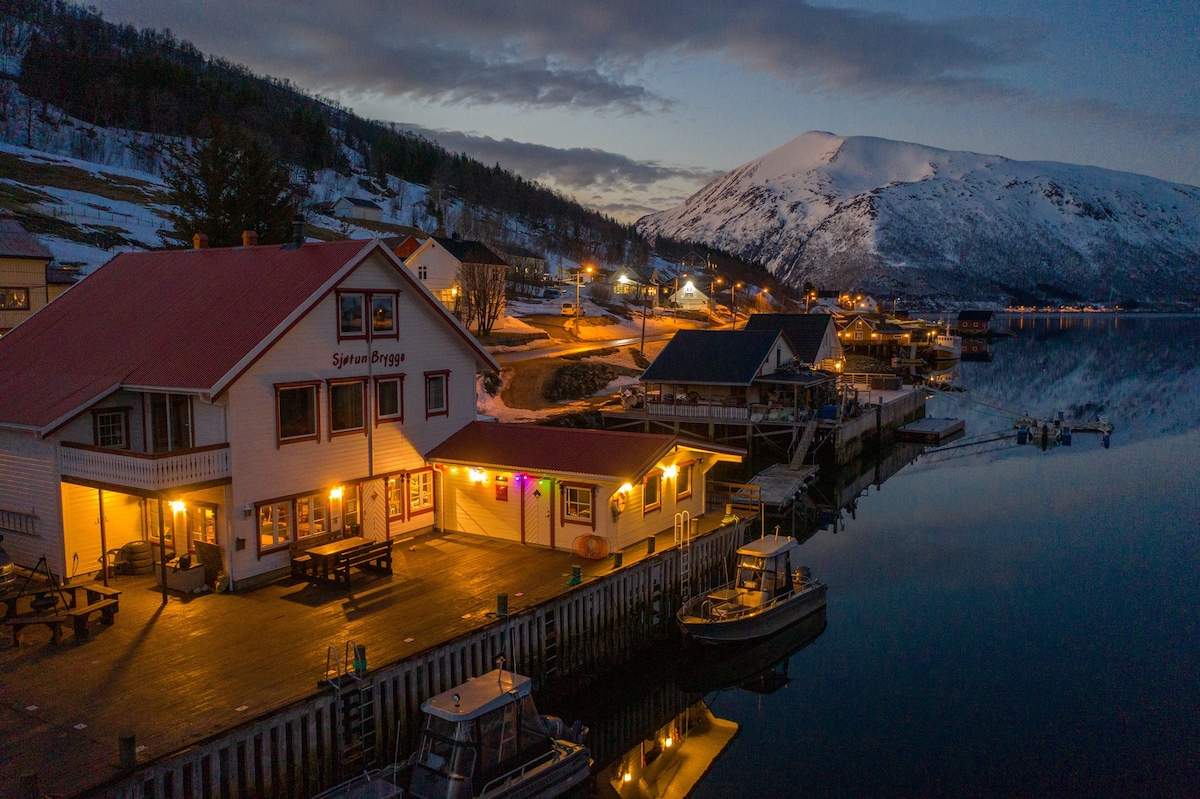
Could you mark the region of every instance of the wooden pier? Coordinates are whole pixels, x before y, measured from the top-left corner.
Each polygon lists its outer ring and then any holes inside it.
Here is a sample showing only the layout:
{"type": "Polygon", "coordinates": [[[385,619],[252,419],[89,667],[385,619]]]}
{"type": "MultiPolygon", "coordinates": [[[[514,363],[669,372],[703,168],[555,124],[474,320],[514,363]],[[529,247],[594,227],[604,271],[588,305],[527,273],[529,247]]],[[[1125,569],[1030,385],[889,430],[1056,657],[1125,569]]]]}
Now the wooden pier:
{"type": "Polygon", "coordinates": [[[898,442],[939,445],[963,436],[965,428],[965,421],[960,419],[928,417],[907,424],[899,428],[894,435],[898,442]]]}
{"type": "MultiPolygon", "coordinates": [[[[130,684],[128,708],[95,707],[87,711],[96,721],[87,738],[109,729],[108,747],[90,745],[89,761],[63,767],[78,769],[67,782],[51,768],[42,772],[42,787],[64,795],[141,799],[168,797],[308,797],[364,767],[389,760],[397,744],[409,749],[418,731],[420,705],[426,698],[495,667],[496,658],[503,656],[507,667],[533,677],[539,688],[557,681],[580,683],[630,657],[674,628],[673,616],[681,601],[681,551],[669,531],[658,536],[652,553],[644,543],[624,551],[623,565],[614,569],[612,558],[584,564],[581,585],[567,587],[570,557],[472,537],[417,539],[425,553],[445,547],[462,551],[477,543],[531,564],[545,560],[542,578],[517,580],[480,569],[473,580],[463,577],[469,595],[491,595],[493,610],[498,587],[512,594],[514,585],[558,585],[524,608],[515,596],[511,616],[470,612],[458,625],[441,622],[447,638],[392,660],[386,654],[405,648],[398,640],[420,615],[459,612],[442,598],[402,590],[412,575],[400,564],[394,577],[381,577],[366,590],[399,589],[405,595],[363,612],[375,617],[370,626],[339,624],[361,644],[366,644],[370,665],[361,680],[349,675],[314,691],[314,681],[300,697],[269,707],[282,685],[270,683],[270,675],[281,667],[294,672],[287,653],[290,644],[264,646],[261,638],[278,639],[270,625],[290,615],[304,628],[305,607],[265,596],[247,604],[245,596],[218,595],[187,600],[188,606],[216,600],[241,618],[238,629],[256,636],[260,643],[250,652],[221,640],[183,639],[169,645],[153,663],[139,659],[103,673],[137,681],[129,666],[165,672],[169,680],[172,662],[191,662],[189,679],[167,695],[130,684]],[[116,723],[140,712],[143,727],[168,706],[186,714],[194,703],[243,701],[263,708],[247,718],[213,726],[211,720],[188,726],[205,732],[172,751],[139,754],[136,768],[123,772],[117,763],[116,723]],[[262,685],[241,696],[199,677],[205,658],[247,672],[242,676],[262,685]],[[389,625],[398,632],[377,638],[389,625]],[[251,613],[268,614],[255,623],[251,613]],[[134,699],[144,689],[144,702],[134,699]]],[[[724,580],[729,559],[744,539],[751,519],[718,526],[719,514],[705,519],[689,550],[692,590],[704,590],[724,580]]],[[[98,657],[107,634],[86,645],[39,653],[40,658],[64,657],[62,667],[75,672],[74,661],[98,657]]],[[[152,722],[165,727],[156,736],[140,730],[139,739],[157,750],[180,731],[179,720],[159,716],[152,722]]],[[[12,685],[15,701],[26,704],[27,687],[12,685]]],[[[6,727],[13,733],[30,722],[17,716],[6,727]]],[[[319,678],[321,669],[312,662],[306,672],[319,678]]],[[[98,695],[115,696],[112,684],[98,695]]],[[[402,564],[411,553],[400,547],[402,564]]]]}

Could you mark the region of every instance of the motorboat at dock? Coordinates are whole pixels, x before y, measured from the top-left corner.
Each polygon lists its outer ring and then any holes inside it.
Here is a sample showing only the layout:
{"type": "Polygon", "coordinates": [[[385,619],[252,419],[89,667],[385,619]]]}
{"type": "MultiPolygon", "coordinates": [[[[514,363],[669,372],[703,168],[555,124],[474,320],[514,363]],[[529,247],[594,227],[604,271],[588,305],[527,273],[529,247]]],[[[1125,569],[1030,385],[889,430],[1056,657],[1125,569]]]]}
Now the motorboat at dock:
{"type": "Polygon", "coordinates": [[[590,751],[582,744],[588,730],[577,723],[569,728],[555,717],[539,716],[531,694],[531,679],[513,672],[498,668],[422,702],[426,723],[416,752],[409,758],[381,770],[364,773],[319,795],[316,799],[390,799],[397,797],[428,799],[554,799],[588,779],[591,766],[590,751]]]}
{"type": "Polygon", "coordinates": [[[795,538],[781,535],[777,533],[749,543],[737,550],[737,571],[733,581],[690,600],[678,611],[677,620],[684,632],[696,640],[712,643],[752,640],[770,635],[825,607],[827,586],[813,578],[807,568],[791,569],[791,554],[799,545],[795,538]]]}

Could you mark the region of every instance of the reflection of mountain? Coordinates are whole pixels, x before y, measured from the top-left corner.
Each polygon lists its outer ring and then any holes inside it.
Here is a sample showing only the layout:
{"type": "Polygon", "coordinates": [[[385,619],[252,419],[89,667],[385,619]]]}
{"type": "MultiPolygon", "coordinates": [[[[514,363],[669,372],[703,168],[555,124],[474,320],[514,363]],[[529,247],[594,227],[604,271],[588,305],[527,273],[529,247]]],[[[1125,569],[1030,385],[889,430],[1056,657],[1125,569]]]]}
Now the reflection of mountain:
{"type": "Polygon", "coordinates": [[[1200,317],[1151,317],[1074,314],[1065,316],[1012,318],[1006,322],[1018,337],[994,342],[992,363],[962,363],[959,381],[970,390],[964,395],[939,396],[929,403],[927,415],[966,417],[968,436],[1010,429],[1013,415],[1027,413],[1046,417],[1059,410],[1086,420],[1105,414],[1116,427],[1113,446],[1152,434],[1178,432],[1195,426],[1200,414],[1200,317]]]}

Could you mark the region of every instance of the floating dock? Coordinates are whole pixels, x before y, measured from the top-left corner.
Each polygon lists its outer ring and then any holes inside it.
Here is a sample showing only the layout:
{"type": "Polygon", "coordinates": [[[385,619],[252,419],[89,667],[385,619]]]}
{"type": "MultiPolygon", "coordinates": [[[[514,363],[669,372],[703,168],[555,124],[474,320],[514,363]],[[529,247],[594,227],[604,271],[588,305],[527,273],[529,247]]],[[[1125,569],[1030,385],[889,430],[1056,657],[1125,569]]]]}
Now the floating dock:
{"type": "Polygon", "coordinates": [[[938,445],[962,436],[965,429],[965,421],[960,419],[930,417],[909,423],[899,428],[895,434],[896,440],[902,442],[938,445]]]}
{"type": "Polygon", "coordinates": [[[776,464],[755,476],[750,482],[759,486],[761,503],[767,507],[782,508],[793,502],[816,478],[818,467],[813,465],[793,467],[787,464],[776,464]]]}

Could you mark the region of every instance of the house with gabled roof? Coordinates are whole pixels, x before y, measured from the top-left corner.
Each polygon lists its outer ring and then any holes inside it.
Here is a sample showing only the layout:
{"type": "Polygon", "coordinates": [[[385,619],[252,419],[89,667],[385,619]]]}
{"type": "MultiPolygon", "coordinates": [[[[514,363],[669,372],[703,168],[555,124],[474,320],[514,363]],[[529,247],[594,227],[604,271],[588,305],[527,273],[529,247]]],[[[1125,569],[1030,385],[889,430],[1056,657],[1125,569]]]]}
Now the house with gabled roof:
{"type": "Polygon", "coordinates": [[[878,353],[887,351],[895,347],[908,347],[912,342],[912,329],[898,325],[879,316],[870,314],[849,314],[843,318],[838,335],[844,348],[878,353]]]}
{"type": "Polygon", "coordinates": [[[641,377],[645,411],[649,416],[743,422],[767,419],[796,420],[823,402],[834,381],[832,377],[806,368],[798,362],[796,352],[785,333],[779,329],[729,331],[679,330],[641,377]]]}
{"type": "Polygon", "coordinates": [[[467,265],[498,271],[502,283],[509,267],[505,260],[482,242],[437,236],[431,236],[419,245],[405,260],[405,264],[445,307],[453,310],[457,308],[461,291],[459,280],[460,270],[467,265]]]}
{"type": "Polygon", "coordinates": [[[960,336],[985,336],[991,331],[996,314],[990,310],[965,310],[959,312],[956,322],[956,329],[960,336]]]}
{"type": "Polygon", "coordinates": [[[16,219],[0,216],[0,335],[4,334],[25,320],[33,313],[46,305],[66,288],[60,281],[75,281],[67,274],[50,266],[54,255],[20,224],[16,219]]]}
{"type": "Polygon", "coordinates": [[[431,292],[379,240],[259,246],[248,233],[242,247],[192,250],[121,253],[0,340],[0,525],[10,557],[29,567],[44,555],[52,572],[79,576],[100,570],[106,552],[133,541],[149,541],[161,560],[205,547],[218,549],[222,567],[236,588],[278,574],[289,566],[291,545],[351,531],[379,540],[432,524],[439,502],[434,471],[423,455],[474,420],[476,375],[500,367],[431,292]]]}
{"type": "Polygon", "coordinates": [[[706,512],[705,475],[720,462],[740,462],[744,449],[681,439],[677,436],[480,422],[471,423],[427,453],[427,459],[438,469],[444,489],[439,508],[439,528],[506,538],[528,544],[600,554],[628,546],[671,527],[676,513],[686,512],[694,519],[706,512]]]}
{"type": "Polygon", "coordinates": [[[366,199],[343,196],[330,204],[329,209],[330,214],[335,217],[349,219],[355,219],[378,222],[382,219],[383,210],[376,202],[366,199]]]}
{"type": "Polygon", "coordinates": [[[835,368],[835,364],[844,359],[842,345],[838,338],[836,324],[833,315],[821,313],[805,314],[751,314],[745,326],[745,330],[777,330],[783,332],[794,349],[797,360],[805,366],[835,368]]]}

